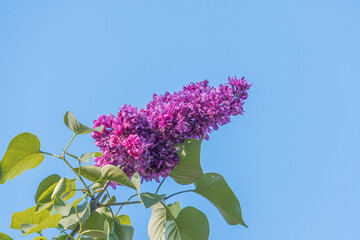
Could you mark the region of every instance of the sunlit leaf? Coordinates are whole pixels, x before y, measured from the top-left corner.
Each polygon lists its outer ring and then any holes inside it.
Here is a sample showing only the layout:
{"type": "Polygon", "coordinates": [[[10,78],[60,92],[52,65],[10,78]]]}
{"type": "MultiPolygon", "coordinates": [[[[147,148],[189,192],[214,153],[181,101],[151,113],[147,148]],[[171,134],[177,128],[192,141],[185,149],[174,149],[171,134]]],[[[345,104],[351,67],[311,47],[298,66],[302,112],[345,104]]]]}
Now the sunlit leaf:
{"type": "Polygon", "coordinates": [[[40,232],[45,229],[50,228],[56,228],[62,216],[56,213],[52,215],[51,216],[50,212],[45,209],[38,213],[35,213],[35,207],[31,208],[26,210],[22,212],[20,212],[14,213],[12,219],[11,224],[11,228],[16,229],[22,230],[24,233],[23,235],[25,235],[36,232],[40,232]]]}
{"type": "Polygon", "coordinates": [[[68,216],[70,213],[71,208],[72,208],[71,204],[68,203],[64,201],[56,195],[55,194],[54,203],[54,209],[55,209],[57,213],[63,216],[68,216]]]}
{"type": "Polygon", "coordinates": [[[54,184],[58,182],[62,178],[59,175],[55,174],[53,174],[44,179],[39,185],[37,191],[35,195],[35,202],[37,203],[39,198],[41,195],[42,194],[54,184]]]}
{"type": "Polygon", "coordinates": [[[43,236],[39,236],[33,239],[34,240],[46,240],[48,239],[43,236]]]}
{"type": "Polygon", "coordinates": [[[57,186],[57,182],[53,184],[41,194],[36,203],[36,212],[38,212],[51,206],[53,202],[51,197],[56,186],[57,186]]]}
{"type": "Polygon", "coordinates": [[[86,201],[80,205],[78,205],[84,198],[84,196],[79,199],[75,200],[71,205],[72,207],[68,216],[62,218],[59,223],[64,229],[69,229],[73,226],[79,222],[79,217],[82,222],[84,222],[89,218],[90,214],[90,206],[88,202],[86,201]],[[75,210],[76,207],[76,212],[75,210]]]}
{"type": "Polygon", "coordinates": [[[0,232],[0,239],[3,240],[13,240],[11,237],[6,234],[0,232]]]}
{"type": "Polygon", "coordinates": [[[39,236],[33,239],[34,240],[46,240],[48,239],[43,236],[39,236]]]}
{"type": "Polygon", "coordinates": [[[4,156],[0,163],[0,184],[4,184],[8,180],[10,180],[18,176],[22,173],[28,170],[32,169],[36,167],[43,161],[44,157],[43,153],[40,152],[40,143],[37,137],[30,133],[26,132],[18,135],[12,139],[4,156]]]}
{"type": "Polygon", "coordinates": [[[131,226],[131,224],[130,217],[127,215],[121,215],[117,216],[117,218],[118,219],[120,224],[125,225],[131,226]]]}
{"type": "Polygon", "coordinates": [[[54,197],[57,196],[61,198],[65,201],[73,197],[75,193],[75,192],[70,189],[75,188],[75,182],[69,180],[65,178],[63,178],[58,182],[53,184],[40,195],[36,203],[36,212],[42,211],[44,209],[51,207],[53,204],[54,197]]]}
{"type": "Polygon", "coordinates": [[[69,180],[65,178],[61,178],[61,179],[57,184],[55,187],[51,197],[52,201],[55,197],[56,196],[60,197],[66,190],[66,182],[69,181],[69,180]]]}

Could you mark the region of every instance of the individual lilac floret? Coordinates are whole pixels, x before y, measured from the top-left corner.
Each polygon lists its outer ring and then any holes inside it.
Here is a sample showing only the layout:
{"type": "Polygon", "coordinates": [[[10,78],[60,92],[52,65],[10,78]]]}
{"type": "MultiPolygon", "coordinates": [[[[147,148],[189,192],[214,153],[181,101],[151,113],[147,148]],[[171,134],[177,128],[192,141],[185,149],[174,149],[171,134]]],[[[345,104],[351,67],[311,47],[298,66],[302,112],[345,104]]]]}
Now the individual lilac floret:
{"type": "Polygon", "coordinates": [[[251,87],[244,78],[239,79],[229,77],[228,82],[216,88],[209,86],[207,80],[197,83],[191,83],[180,91],[172,94],[167,92],[163,95],[154,94],[153,99],[147,104],[145,109],[138,110],[130,105],[123,105],[116,117],[111,114],[102,116],[94,121],[94,128],[99,126],[104,125],[103,131],[92,134],[96,144],[103,153],[103,157],[95,158],[95,165],[102,167],[108,163],[119,167],[130,177],[138,171],[143,180],[150,181],[154,179],[159,182],[160,177],[166,178],[179,161],[175,146],[182,143],[185,139],[190,138],[200,139],[204,137],[208,140],[210,132],[230,122],[230,117],[242,114],[244,101],[247,97],[247,90],[251,87]]]}

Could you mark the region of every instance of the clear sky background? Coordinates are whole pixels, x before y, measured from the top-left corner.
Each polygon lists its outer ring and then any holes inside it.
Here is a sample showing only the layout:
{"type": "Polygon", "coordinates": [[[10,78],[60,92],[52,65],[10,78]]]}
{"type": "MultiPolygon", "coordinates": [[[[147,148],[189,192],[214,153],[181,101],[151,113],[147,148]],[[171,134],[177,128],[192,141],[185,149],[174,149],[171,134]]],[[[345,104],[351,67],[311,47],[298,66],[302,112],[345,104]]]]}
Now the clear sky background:
{"type": "MultiPolygon", "coordinates": [[[[360,75],[360,2],[355,0],[327,1],[314,0],[288,1],[283,0],[183,1],[0,1],[0,99],[1,119],[0,155],[4,154],[11,139],[21,132],[30,131],[38,136],[44,151],[59,153],[72,135],[63,123],[63,115],[70,109],[84,124],[91,125],[98,114],[115,113],[124,104],[142,107],[152,98],[152,94],[178,90],[185,84],[206,79],[215,86],[226,81],[228,76],[244,76],[253,84],[246,102],[244,116],[233,118],[231,123],[211,135],[209,141],[204,142],[202,150],[202,165],[205,172],[217,172],[223,175],[240,200],[245,221],[249,228],[227,225],[215,208],[205,200],[189,193],[176,197],[182,207],[193,205],[207,214],[210,224],[210,239],[279,240],[360,239],[360,123],[359,103],[360,75]]],[[[33,239],[36,235],[20,238],[20,231],[9,229],[12,212],[22,211],[34,205],[34,195],[38,185],[46,176],[56,173],[69,177],[73,175],[63,163],[47,156],[41,165],[0,186],[0,232],[4,232],[16,239],[33,239]]],[[[147,239],[147,225],[151,210],[138,206],[124,207],[124,214],[129,214],[135,230],[134,240],[147,239]]],[[[97,150],[90,135],[79,136],[69,150],[78,154],[97,150]]],[[[171,193],[192,187],[181,187],[168,180],[162,192],[171,193]]],[[[119,200],[126,200],[131,192],[120,188],[115,193],[119,200]]],[[[155,191],[157,184],[150,183],[142,188],[155,191]]]]}

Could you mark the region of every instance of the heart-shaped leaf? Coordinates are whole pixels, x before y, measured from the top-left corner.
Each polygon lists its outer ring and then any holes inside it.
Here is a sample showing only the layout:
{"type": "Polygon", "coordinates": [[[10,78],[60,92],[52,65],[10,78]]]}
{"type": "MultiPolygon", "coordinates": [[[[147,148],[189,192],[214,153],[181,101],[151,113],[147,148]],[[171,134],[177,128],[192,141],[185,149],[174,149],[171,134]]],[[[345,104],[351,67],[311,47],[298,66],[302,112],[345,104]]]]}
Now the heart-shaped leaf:
{"type": "Polygon", "coordinates": [[[184,185],[190,184],[196,181],[202,176],[203,172],[200,163],[200,156],[201,144],[203,139],[199,140],[195,139],[186,139],[181,145],[177,146],[180,149],[176,152],[179,156],[179,164],[170,172],[169,176],[173,178],[177,183],[184,185]]]}
{"type": "Polygon", "coordinates": [[[195,182],[196,187],[195,192],[201,195],[210,201],[220,212],[229,225],[234,225],[240,224],[246,227],[248,227],[243,220],[242,215],[240,204],[237,198],[222,176],[216,173],[206,173],[201,177],[199,181],[195,182]]]}
{"type": "Polygon", "coordinates": [[[165,229],[165,240],[189,240],[187,239],[196,240],[208,240],[209,236],[209,223],[205,214],[193,207],[187,207],[182,209],[179,214],[175,219],[171,220],[167,220],[164,225],[165,229]]]}
{"type": "Polygon", "coordinates": [[[33,134],[26,132],[18,135],[12,139],[4,156],[0,163],[0,184],[4,184],[8,180],[10,180],[18,176],[22,173],[28,170],[32,169],[36,167],[43,161],[44,157],[40,150],[40,143],[37,137],[33,134]]]}

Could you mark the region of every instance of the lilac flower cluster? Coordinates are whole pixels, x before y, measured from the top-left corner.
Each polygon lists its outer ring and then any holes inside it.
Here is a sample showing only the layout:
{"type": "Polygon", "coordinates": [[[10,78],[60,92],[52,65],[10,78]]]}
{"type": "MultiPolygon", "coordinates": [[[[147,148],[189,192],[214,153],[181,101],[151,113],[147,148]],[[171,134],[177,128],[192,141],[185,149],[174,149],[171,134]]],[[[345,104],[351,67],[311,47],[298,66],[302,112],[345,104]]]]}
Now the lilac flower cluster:
{"type": "Polygon", "coordinates": [[[158,183],[160,177],[166,178],[170,172],[179,162],[179,158],[174,147],[176,144],[180,144],[187,138],[209,138],[209,133],[230,122],[230,117],[244,113],[243,107],[244,101],[247,97],[247,90],[251,87],[244,78],[239,79],[229,77],[228,82],[216,88],[209,86],[207,80],[197,83],[192,83],[184,87],[181,91],[171,94],[167,92],[163,95],[154,94],[153,99],[147,104],[145,109],[138,109],[129,105],[123,105],[116,117],[112,114],[101,116],[94,122],[94,128],[104,124],[103,132],[93,132],[92,136],[95,140],[95,143],[103,153],[103,157],[95,158],[95,165],[102,167],[107,164],[111,164],[120,167],[129,177],[138,171],[143,180],[150,181],[154,178],[158,183]]]}

